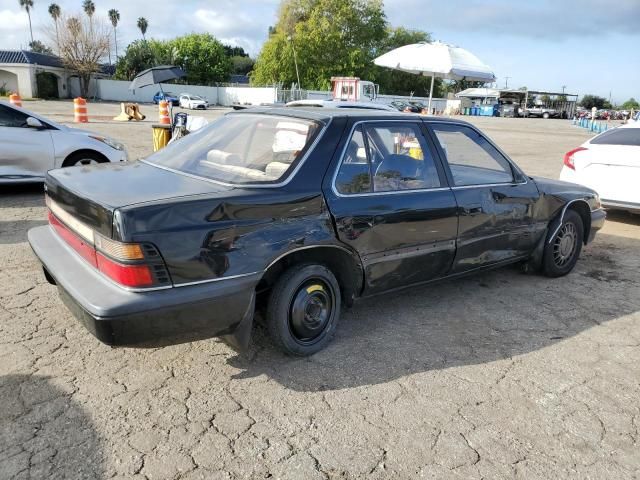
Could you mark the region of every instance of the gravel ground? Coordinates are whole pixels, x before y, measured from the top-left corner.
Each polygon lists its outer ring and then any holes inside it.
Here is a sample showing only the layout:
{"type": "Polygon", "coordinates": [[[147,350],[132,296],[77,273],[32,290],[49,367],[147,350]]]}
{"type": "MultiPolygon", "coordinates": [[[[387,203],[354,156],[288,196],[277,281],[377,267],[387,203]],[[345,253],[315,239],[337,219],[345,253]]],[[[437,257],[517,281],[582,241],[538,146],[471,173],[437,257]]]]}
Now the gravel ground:
{"type": "MultiPolygon", "coordinates": [[[[157,348],[110,348],[101,344],[74,320],[45,279],[25,240],[28,228],[45,223],[41,186],[2,189],[0,196],[0,416],[0,478],[284,478],[300,479],[331,478],[637,478],[640,474],[640,219],[626,214],[612,214],[594,244],[587,247],[573,274],[553,281],[510,268],[367,300],[344,312],[336,337],[326,350],[308,359],[288,359],[274,350],[261,327],[256,327],[250,352],[240,355],[217,339],[157,348]]],[[[530,174],[558,177],[563,153],[588,139],[587,133],[559,120],[473,118],[530,174]]],[[[89,113],[97,119],[87,127],[125,141],[133,158],[147,154],[151,147],[150,121],[132,125],[106,121],[120,110],[116,104],[89,104],[89,113]]],[[[63,123],[71,120],[70,102],[30,102],[26,107],[63,123]]],[[[143,113],[155,116],[155,107],[143,106],[143,113]]],[[[210,110],[207,117],[219,115],[223,110],[210,110]]]]}

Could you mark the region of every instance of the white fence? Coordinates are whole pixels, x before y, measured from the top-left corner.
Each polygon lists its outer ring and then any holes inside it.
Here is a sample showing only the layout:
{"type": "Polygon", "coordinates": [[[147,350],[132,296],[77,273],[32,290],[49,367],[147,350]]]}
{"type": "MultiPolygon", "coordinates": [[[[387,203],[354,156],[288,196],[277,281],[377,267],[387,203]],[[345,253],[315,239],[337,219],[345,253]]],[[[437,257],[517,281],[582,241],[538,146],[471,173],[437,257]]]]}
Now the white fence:
{"type": "MultiPolygon", "coordinates": [[[[171,92],[178,95],[184,92],[205,97],[210,103],[225,106],[229,106],[235,103],[257,105],[274,103],[277,98],[277,89],[273,87],[218,87],[172,84],[162,84],[162,89],[166,92],[171,92]]],[[[95,79],[91,81],[88,97],[108,101],[145,103],[152,102],[153,97],[160,89],[161,85],[157,84],[134,90],[129,90],[130,82],[102,79],[95,79]]],[[[75,77],[69,80],[69,93],[72,98],[80,95],[79,79],[75,77]]]]}

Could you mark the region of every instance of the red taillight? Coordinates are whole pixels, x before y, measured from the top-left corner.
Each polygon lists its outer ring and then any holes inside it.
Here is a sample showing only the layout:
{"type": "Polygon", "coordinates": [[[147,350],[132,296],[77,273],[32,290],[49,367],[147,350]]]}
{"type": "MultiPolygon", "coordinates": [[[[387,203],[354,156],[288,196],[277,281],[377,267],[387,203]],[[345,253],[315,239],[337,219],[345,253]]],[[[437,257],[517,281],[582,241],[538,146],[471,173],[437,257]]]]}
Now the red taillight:
{"type": "MultiPolygon", "coordinates": [[[[127,287],[143,288],[161,285],[170,285],[170,281],[164,265],[156,250],[153,250],[158,259],[147,261],[141,244],[129,243],[123,243],[103,237],[97,233],[93,234],[95,244],[86,240],[79,235],[57,218],[55,214],[49,211],[48,216],[49,222],[61,238],[83,258],[102,273],[117,283],[127,287]]],[[[153,248],[147,244],[146,249],[153,248]]]]}
{"type": "Polygon", "coordinates": [[[578,147],[566,153],[563,161],[564,165],[573,170],[575,170],[575,165],[573,157],[574,154],[580,151],[584,151],[588,149],[583,147],[578,147]]]}
{"type": "Polygon", "coordinates": [[[49,210],[48,215],[49,223],[54,227],[56,231],[63,239],[70,246],[79,254],[93,266],[97,268],[96,252],[94,246],[88,243],[79,236],[70,231],[65,225],[61,223],[53,213],[49,210]]]}
{"type": "Polygon", "coordinates": [[[97,252],[97,266],[100,271],[118,283],[130,287],[148,287],[154,284],[153,276],[150,268],[146,265],[137,265],[123,264],[116,262],[97,252]]]}

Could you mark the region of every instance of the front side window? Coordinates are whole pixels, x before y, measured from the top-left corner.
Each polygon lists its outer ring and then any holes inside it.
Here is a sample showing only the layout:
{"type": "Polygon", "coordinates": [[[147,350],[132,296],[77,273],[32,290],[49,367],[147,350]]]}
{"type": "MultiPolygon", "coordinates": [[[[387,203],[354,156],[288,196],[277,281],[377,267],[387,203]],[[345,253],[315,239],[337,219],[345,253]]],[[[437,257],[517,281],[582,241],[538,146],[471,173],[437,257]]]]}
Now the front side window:
{"type": "Polygon", "coordinates": [[[307,151],[321,129],[320,123],[304,119],[256,114],[231,114],[222,117],[207,127],[190,134],[147,158],[149,162],[187,173],[227,183],[240,184],[274,183],[287,177],[307,151]]]}
{"type": "Polygon", "coordinates": [[[472,128],[463,125],[447,124],[432,124],[432,128],[444,152],[452,174],[455,186],[467,186],[500,183],[508,183],[513,181],[513,174],[510,163],[480,134],[472,128]]]}
{"type": "Polygon", "coordinates": [[[23,127],[27,127],[26,121],[28,117],[28,115],[3,105],[0,105],[0,127],[14,127],[18,128],[23,127]]]}
{"type": "Polygon", "coordinates": [[[336,187],[339,193],[345,194],[398,191],[436,188],[441,186],[440,179],[433,158],[417,125],[402,122],[402,124],[381,124],[375,123],[360,125],[355,129],[346,149],[336,177],[336,187]]]}

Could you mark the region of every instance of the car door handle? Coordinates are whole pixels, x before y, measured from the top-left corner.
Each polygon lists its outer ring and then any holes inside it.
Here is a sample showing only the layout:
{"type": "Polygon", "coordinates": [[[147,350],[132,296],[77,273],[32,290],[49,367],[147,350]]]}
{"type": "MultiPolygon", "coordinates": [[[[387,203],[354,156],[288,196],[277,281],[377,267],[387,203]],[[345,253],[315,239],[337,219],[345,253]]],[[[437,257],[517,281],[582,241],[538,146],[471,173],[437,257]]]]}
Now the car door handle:
{"type": "Polygon", "coordinates": [[[481,204],[472,204],[464,206],[462,210],[464,215],[471,215],[471,216],[480,214],[483,210],[481,204]]]}

